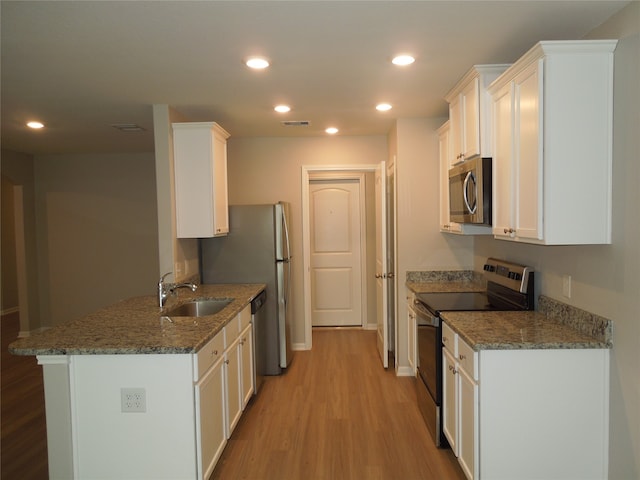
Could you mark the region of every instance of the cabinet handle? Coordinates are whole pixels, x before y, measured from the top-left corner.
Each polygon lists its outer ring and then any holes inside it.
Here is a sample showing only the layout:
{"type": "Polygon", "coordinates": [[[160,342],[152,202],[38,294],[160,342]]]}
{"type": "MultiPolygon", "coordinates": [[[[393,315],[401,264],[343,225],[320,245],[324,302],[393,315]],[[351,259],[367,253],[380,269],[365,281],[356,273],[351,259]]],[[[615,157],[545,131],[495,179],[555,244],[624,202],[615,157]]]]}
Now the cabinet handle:
{"type": "Polygon", "coordinates": [[[457,372],[457,370],[451,365],[449,365],[449,369],[452,373],[453,374],[455,375],[457,372]]]}
{"type": "Polygon", "coordinates": [[[466,359],[466,356],[462,354],[460,354],[459,357],[460,360],[462,360],[466,359]]]}
{"type": "Polygon", "coordinates": [[[226,361],[225,359],[225,364],[229,365],[229,363],[230,363],[228,359],[226,361]]]}
{"type": "Polygon", "coordinates": [[[515,233],[515,229],[511,228],[507,229],[508,228],[504,228],[504,233],[507,234],[511,234],[515,233]]]}
{"type": "Polygon", "coordinates": [[[218,351],[217,350],[213,350],[211,355],[214,356],[218,355],[218,351]]]}

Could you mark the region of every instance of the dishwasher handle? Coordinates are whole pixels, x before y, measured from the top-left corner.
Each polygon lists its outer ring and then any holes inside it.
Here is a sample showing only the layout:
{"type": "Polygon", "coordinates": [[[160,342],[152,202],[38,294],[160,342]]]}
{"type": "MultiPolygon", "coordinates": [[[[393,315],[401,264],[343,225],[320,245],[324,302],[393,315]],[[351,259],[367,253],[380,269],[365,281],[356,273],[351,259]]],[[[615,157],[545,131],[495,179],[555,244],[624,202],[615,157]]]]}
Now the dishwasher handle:
{"type": "Polygon", "coordinates": [[[251,314],[255,314],[266,302],[266,289],[260,292],[251,302],[251,314]]]}

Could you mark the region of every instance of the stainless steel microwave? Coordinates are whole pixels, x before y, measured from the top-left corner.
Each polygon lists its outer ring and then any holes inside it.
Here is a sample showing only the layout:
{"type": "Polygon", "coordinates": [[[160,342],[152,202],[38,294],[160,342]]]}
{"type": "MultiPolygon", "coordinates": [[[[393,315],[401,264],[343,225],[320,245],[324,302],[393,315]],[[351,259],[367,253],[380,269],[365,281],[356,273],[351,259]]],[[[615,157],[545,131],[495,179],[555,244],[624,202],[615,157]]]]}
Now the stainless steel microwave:
{"type": "Polygon", "coordinates": [[[450,169],[449,174],[449,202],[450,220],[454,222],[485,225],[491,225],[492,219],[492,196],[491,192],[492,178],[492,158],[482,158],[478,156],[450,169]]]}

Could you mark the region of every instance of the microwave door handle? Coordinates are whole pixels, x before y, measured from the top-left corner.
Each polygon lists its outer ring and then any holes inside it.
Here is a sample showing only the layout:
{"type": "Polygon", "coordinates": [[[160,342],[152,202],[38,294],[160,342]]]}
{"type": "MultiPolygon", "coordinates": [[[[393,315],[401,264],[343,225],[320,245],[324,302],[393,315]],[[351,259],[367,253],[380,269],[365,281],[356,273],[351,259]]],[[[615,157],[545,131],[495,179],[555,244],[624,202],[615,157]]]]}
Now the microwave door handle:
{"type": "MultiPolygon", "coordinates": [[[[471,207],[469,203],[468,194],[468,186],[470,181],[474,180],[473,172],[469,171],[466,176],[463,185],[463,192],[464,202],[466,207],[470,214],[475,214],[477,207],[477,202],[471,207]]],[[[475,180],[473,183],[475,184],[475,180]]]]}

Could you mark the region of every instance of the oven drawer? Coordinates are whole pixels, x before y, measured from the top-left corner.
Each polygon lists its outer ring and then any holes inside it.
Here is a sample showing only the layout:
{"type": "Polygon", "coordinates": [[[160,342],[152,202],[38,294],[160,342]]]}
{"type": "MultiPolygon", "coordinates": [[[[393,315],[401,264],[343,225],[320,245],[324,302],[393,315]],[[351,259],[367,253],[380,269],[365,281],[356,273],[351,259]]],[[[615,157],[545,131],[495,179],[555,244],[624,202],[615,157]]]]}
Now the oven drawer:
{"type": "Polygon", "coordinates": [[[478,379],[478,371],[477,352],[473,351],[471,347],[458,336],[457,342],[458,352],[457,357],[459,361],[460,367],[464,370],[477,381],[478,379]]]}
{"type": "Polygon", "coordinates": [[[457,334],[444,322],[442,322],[442,344],[453,356],[457,358],[456,340],[457,334]]]}

